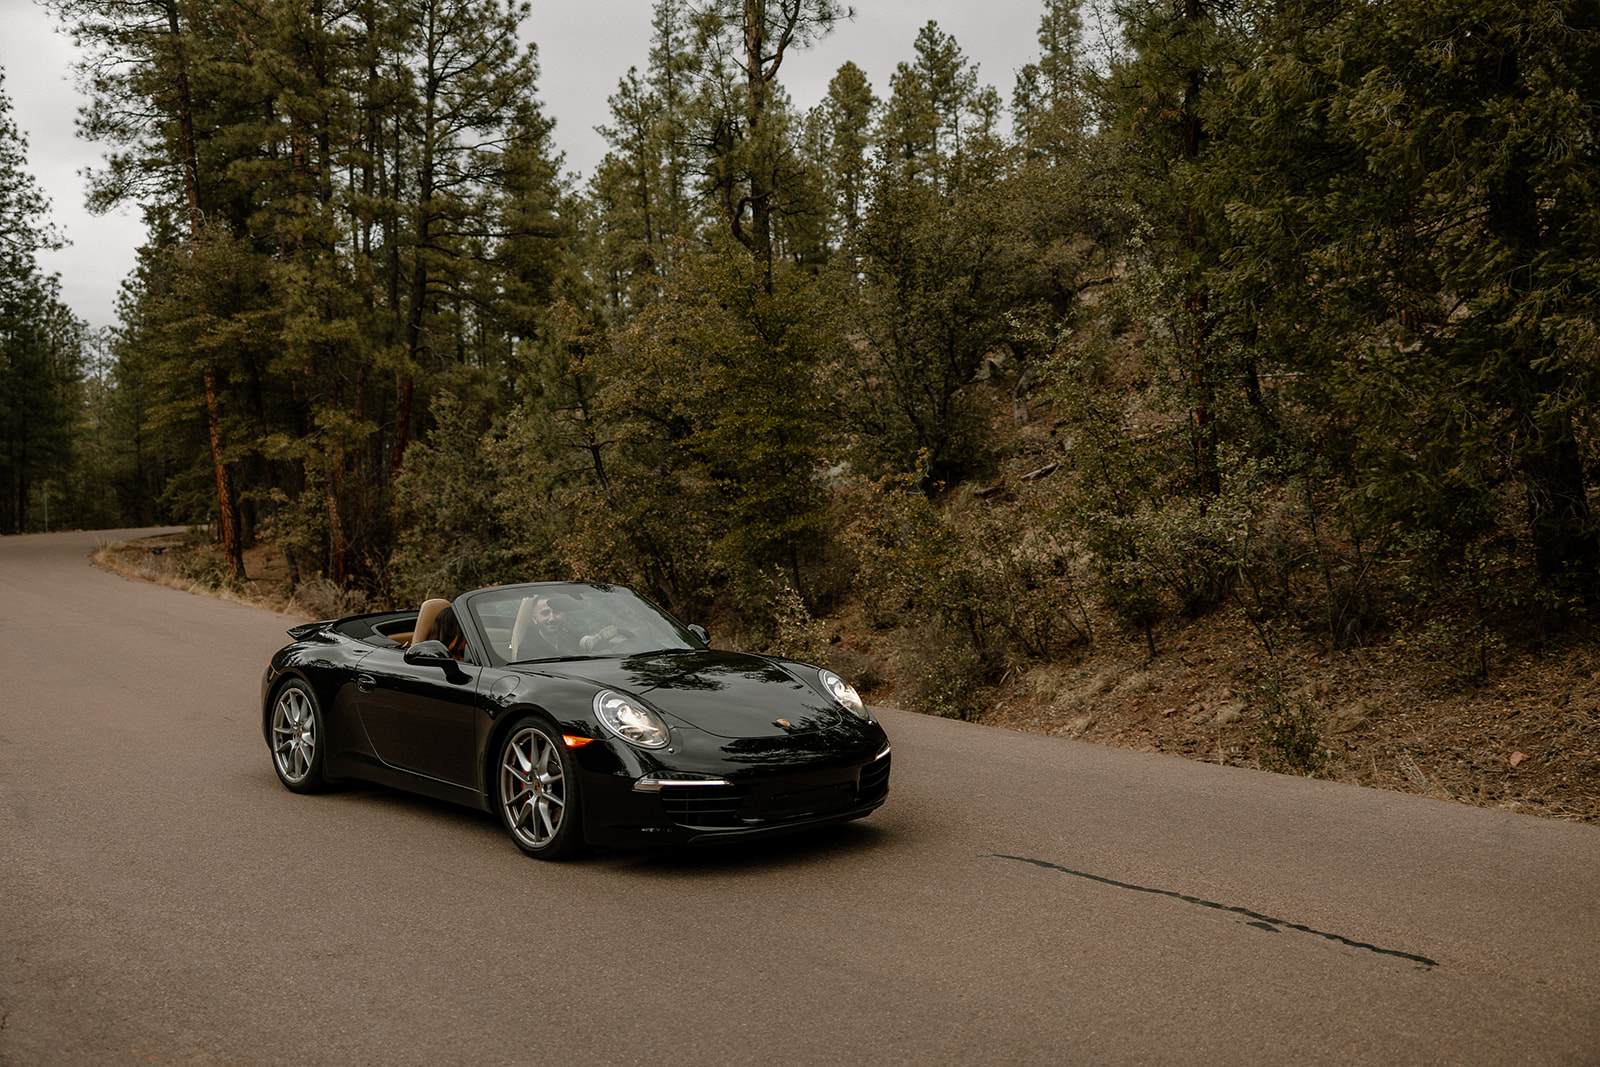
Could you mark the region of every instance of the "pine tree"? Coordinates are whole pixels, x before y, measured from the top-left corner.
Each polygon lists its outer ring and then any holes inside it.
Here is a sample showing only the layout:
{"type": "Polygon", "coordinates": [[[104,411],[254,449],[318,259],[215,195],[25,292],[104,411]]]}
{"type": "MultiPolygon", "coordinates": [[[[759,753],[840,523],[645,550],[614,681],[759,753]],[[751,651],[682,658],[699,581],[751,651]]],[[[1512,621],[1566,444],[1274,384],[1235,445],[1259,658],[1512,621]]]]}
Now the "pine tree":
{"type": "Polygon", "coordinates": [[[74,433],[78,428],[84,328],[61,303],[57,278],[40,274],[36,253],[62,244],[47,220],[49,204],[26,169],[27,139],[15,122],[0,70],[0,531],[11,533],[44,525],[43,510],[35,508],[34,497],[54,484],[57,517],[77,511],[80,487],[63,484],[74,457],[74,433]]]}
{"type": "Polygon", "coordinates": [[[836,248],[852,249],[866,209],[870,181],[871,133],[878,104],[865,73],[853,63],[846,61],[830,82],[827,95],[818,107],[812,121],[819,127],[817,161],[823,172],[833,205],[829,220],[831,241],[836,248]]]}
{"type": "Polygon", "coordinates": [[[762,284],[770,286],[774,253],[774,218],[783,214],[815,211],[814,197],[804,181],[805,169],[795,160],[793,122],[777,76],[790,51],[807,47],[854,13],[833,0],[701,0],[693,10],[700,48],[707,56],[699,92],[696,138],[704,161],[705,185],[730,233],[767,265],[762,284]]]}
{"type": "Polygon", "coordinates": [[[1584,444],[1599,385],[1591,300],[1596,282],[1597,223],[1592,206],[1600,165],[1588,149],[1600,133],[1589,100],[1600,77],[1600,22],[1591,5],[1550,0],[1532,6],[1488,0],[1443,3],[1274,5],[1258,70],[1239,82],[1239,129],[1249,132],[1233,159],[1240,246],[1228,276],[1239,300],[1251,300],[1277,322],[1276,356],[1303,376],[1302,401],[1326,409],[1347,432],[1326,447],[1349,458],[1346,473],[1368,523],[1400,530],[1424,560],[1449,568],[1506,532],[1523,542],[1538,602],[1562,608],[1591,604],[1600,593],[1600,548],[1586,490],[1592,461],[1584,444]],[[1503,501],[1513,490],[1521,505],[1512,513],[1503,501]]]}
{"type": "Polygon", "coordinates": [[[671,196],[662,165],[664,157],[670,160],[670,150],[664,136],[669,123],[662,100],[647,87],[635,68],[631,68],[609,100],[613,123],[598,129],[612,147],[597,167],[589,192],[598,209],[601,267],[612,306],[625,313],[643,307],[659,288],[659,276],[669,257],[668,242],[674,239],[671,196]]]}
{"type": "MultiPolygon", "coordinates": [[[[1156,3],[1120,3],[1113,5],[1122,25],[1129,52],[1116,58],[1097,88],[1109,113],[1109,133],[1126,194],[1135,202],[1156,243],[1154,260],[1170,280],[1159,299],[1162,329],[1172,337],[1171,356],[1183,379],[1188,412],[1193,491],[1204,500],[1221,491],[1219,406],[1219,384],[1251,378],[1253,371],[1229,367],[1222,354],[1231,349],[1231,339],[1217,336],[1209,273],[1216,267],[1229,243],[1224,211],[1195,186],[1219,133],[1208,116],[1217,73],[1227,66],[1242,63],[1251,29],[1247,15],[1226,0],[1162,0],[1156,3]]],[[[1232,132],[1222,123],[1221,137],[1232,132]]]]}
{"type": "Polygon", "coordinates": [[[911,63],[901,62],[891,77],[891,95],[880,117],[878,132],[879,157],[885,166],[893,169],[900,179],[926,181],[938,190],[954,194],[971,185],[992,182],[1003,168],[1003,153],[997,130],[1000,100],[992,87],[980,85],[976,70],[955,40],[931,21],[922,27],[914,42],[916,57],[911,63]]]}
{"type": "Polygon", "coordinates": [[[89,50],[85,68],[96,91],[84,132],[109,141],[114,153],[94,186],[98,206],[132,199],[145,205],[154,249],[119,357],[128,362],[127,378],[205,401],[176,407],[204,423],[200,440],[215,475],[219,529],[232,570],[262,510],[276,515],[297,571],[374,580],[388,540],[388,487],[437,390],[448,387],[492,408],[486,383],[504,376],[515,338],[534,332],[564,266],[558,163],[534,95],[537,58],[516,36],[527,8],[494,0],[290,0],[265,6],[238,0],[192,5],[186,0],[60,0],[57,6],[89,50]],[[172,275],[184,261],[198,269],[215,260],[218,273],[181,282],[172,275]],[[182,289],[201,302],[194,314],[181,313],[166,296],[182,289]]]}
{"type": "Polygon", "coordinates": [[[480,211],[474,193],[502,182],[505,139],[532,98],[538,72],[535,50],[520,46],[516,30],[528,7],[508,0],[503,9],[497,0],[420,0],[413,15],[417,42],[411,73],[418,97],[406,128],[415,193],[410,199],[411,270],[406,327],[407,360],[397,378],[397,410],[391,470],[398,471],[411,436],[414,382],[417,371],[439,366],[450,358],[449,331],[433,318],[449,303],[459,307],[480,211]]]}
{"type": "MultiPolygon", "coordinates": [[[[196,93],[196,80],[206,78],[216,54],[218,18],[211,9],[192,10],[181,0],[151,0],[122,4],[91,0],[59,0],[52,6],[73,25],[74,36],[87,52],[83,64],[93,95],[79,125],[87,136],[123,146],[91,182],[91,206],[102,210],[125,200],[147,197],[153,219],[165,218],[198,247],[207,215],[220,205],[217,176],[221,166],[215,158],[201,159],[202,138],[196,132],[201,110],[227,101],[196,93]]],[[[223,405],[226,354],[214,348],[208,335],[193,338],[201,348],[196,387],[205,400],[203,409],[216,495],[218,535],[229,577],[243,577],[243,548],[223,405]]]]}
{"type": "Polygon", "coordinates": [[[682,603],[703,597],[711,580],[752,588],[765,568],[780,568],[797,588],[808,589],[826,525],[816,476],[826,444],[816,383],[819,372],[842,353],[841,316],[831,307],[826,287],[808,272],[779,265],[770,274],[759,256],[721,235],[724,247],[689,256],[669,278],[667,293],[617,335],[611,350],[600,355],[602,413],[619,445],[605,467],[612,490],[606,495],[622,540],[653,568],[647,576],[665,598],[682,603]]]}
{"type": "Polygon", "coordinates": [[[1069,152],[1083,139],[1090,118],[1083,77],[1085,46],[1079,0],[1047,0],[1036,37],[1041,49],[1040,59],[1021,68],[1017,74],[1012,107],[1014,125],[1023,144],[1033,153],[1069,152]]]}

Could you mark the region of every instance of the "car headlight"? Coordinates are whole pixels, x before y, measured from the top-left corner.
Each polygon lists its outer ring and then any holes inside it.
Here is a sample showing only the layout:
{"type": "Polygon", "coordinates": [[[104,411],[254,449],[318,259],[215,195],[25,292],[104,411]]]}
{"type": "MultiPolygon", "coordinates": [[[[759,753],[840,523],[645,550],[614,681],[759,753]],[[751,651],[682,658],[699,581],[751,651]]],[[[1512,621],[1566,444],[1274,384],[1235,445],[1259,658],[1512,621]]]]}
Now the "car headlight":
{"type": "Polygon", "coordinates": [[[819,676],[824,689],[834,697],[839,703],[858,717],[869,722],[873,720],[856,690],[837,675],[827,670],[819,670],[819,676]]]}
{"type": "Polygon", "coordinates": [[[602,726],[617,737],[636,746],[652,749],[666,747],[669,739],[667,726],[657,715],[638,702],[613,691],[603,690],[594,697],[595,714],[602,726]]]}

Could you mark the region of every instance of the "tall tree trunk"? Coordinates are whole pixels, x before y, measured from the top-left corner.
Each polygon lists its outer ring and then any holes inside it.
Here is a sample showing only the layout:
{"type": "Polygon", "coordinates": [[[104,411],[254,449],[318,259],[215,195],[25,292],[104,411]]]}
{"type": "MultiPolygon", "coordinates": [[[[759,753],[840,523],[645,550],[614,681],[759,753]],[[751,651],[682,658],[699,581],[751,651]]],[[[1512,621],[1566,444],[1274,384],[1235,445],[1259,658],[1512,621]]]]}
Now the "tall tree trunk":
{"type": "Polygon", "coordinates": [[[413,371],[424,347],[430,246],[432,235],[436,123],[440,89],[434,64],[437,42],[431,12],[424,46],[428,56],[427,67],[423,74],[423,111],[420,137],[414,259],[410,299],[406,323],[407,365],[397,376],[397,404],[395,437],[390,462],[391,479],[399,474],[409,441],[414,385],[413,371]]]}
{"type": "MultiPolygon", "coordinates": [[[[1208,347],[1210,327],[1208,315],[1209,294],[1198,276],[1200,267],[1198,260],[1205,240],[1191,194],[1188,205],[1185,243],[1191,259],[1191,271],[1185,303],[1185,311],[1189,320],[1191,374],[1194,406],[1191,413],[1197,490],[1203,502],[1220,492],[1220,475],[1216,450],[1216,430],[1214,422],[1215,385],[1208,347]]],[[[1192,65],[1186,73],[1181,111],[1183,161],[1190,163],[1199,157],[1203,135],[1198,109],[1203,85],[1203,71],[1192,65]]],[[[1184,21],[1186,33],[1199,33],[1205,14],[1200,0],[1185,0],[1184,21]]]]}
{"type": "MultiPolygon", "coordinates": [[[[218,388],[218,370],[211,350],[206,348],[203,369],[208,430],[218,494],[220,538],[227,575],[234,580],[242,580],[245,574],[236,511],[236,502],[224,456],[218,388]]],[[[176,72],[175,85],[179,113],[182,165],[189,218],[191,241],[199,242],[202,230],[202,215],[198,190],[198,164],[191,93],[176,0],[168,0],[164,6],[173,46],[176,72]]]]}
{"type": "Polygon", "coordinates": [[[339,504],[339,491],[342,475],[338,456],[330,456],[328,462],[329,466],[324,483],[325,502],[329,525],[329,579],[342,586],[348,577],[348,563],[345,531],[339,504]]]}
{"type": "MultiPolygon", "coordinates": [[[[424,317],[428,284],[426,243],[431,224],[426,201],[421,201],[418,211],[416,261],[413,270],[409,309],[406,327],[407,347],[407,368],[397,375],[397,404],[395,436],[390,465],[391,478],[399,474],[408,447],[414,388],[414,375],[410,369],[417,366],[424,347],[425,322],[424,317]]],[[[423,189],[427,190],[430,185],[425,164],[424,169],[423,189]]]]}
{"type": "Polygon", "coordinates": [[[772,248],[771,223],[773,189],[770,182],[768,152],[775,149],[764,144],[767,133],[765,126],[770,94],[769,78],[773,75],[764,68],[763,53],[766,46],[766,0],[745,0],[745,40],[747,84],[747,138],[756,150],[751,153],[749,171],[751,215],[750,246],[762,265],[764,291],[770,292],[772,285],[772,248]]]}
{"type": "Polygon", "coordinates": [[[1530,535],[1534,551],[1536,568],[1545,587],[1552,592],[1576,596],[1588,603],[1594,598],[1600,579],[1600,553],[1587,496],[1585,469],[1569,416],[1563,413],[1545,418],[1535,430],[1536,439],[1521,466],[1527,488],[1530,535]]]}
{"type": "MultiPolygon", "coordinates": [[[[1570,414],[1565,410],[1540,410],[1559,390],[1559,384],[1539,369],[1555,344],[1532,327],[1515,325],[1507,345],[1514,363],[1513,372],[1524,381],[1516,393],[1524,424],[1515,430],[1527,430],[1528,440],[1521,452],[1520,467],[1528,498],[1530,538],[1541,583],[1550,592],[1591,604],[1600,593],[1600,547],[1587,498],[1587,473],[1570,414]]],[[[1524,301],[1536,286],[1535,266],[1545,251],[1538,192],[1533,181],[1534,165],[1526,148],[1519,149],[1501,179],[1491,184],[1488,199],[1489,231],[1511,251],[1505,282],[1513,294],[1524,301]]],[[[1520,57],[1514,54],[1498,67],[1499,89],[1504,98],[1514,99],[1523,93],[1520,57]]]]}
{"type": "Polygon", "coordinates": [[[227,467],[224,461],[215,369],[209,365],[204,368],[204,379],[209,439],[215,473],[219,503],[219,531],[229,578],[241,581],[245,576],[242,554],[242,543],[237,525],[234,495],[227,467]]]}

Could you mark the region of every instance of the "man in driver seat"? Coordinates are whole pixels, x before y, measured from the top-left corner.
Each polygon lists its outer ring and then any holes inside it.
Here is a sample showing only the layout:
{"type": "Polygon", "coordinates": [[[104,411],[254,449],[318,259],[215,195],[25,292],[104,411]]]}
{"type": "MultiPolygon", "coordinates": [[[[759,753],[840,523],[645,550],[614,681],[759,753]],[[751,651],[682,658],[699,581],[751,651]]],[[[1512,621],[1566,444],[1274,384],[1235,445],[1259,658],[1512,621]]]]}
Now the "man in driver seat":
{"type": "Polygon", "coordinates": [[[523,638],[516,650],[516,658],[552,658],[594,653],[603,648],[606,642],[617,636],[617,628],[612,625],[605,626],[595,634],[577,635],[570,630],[566,621],[566,606],[561,597],[539,597],[534,605],[532,615],[532,632],[523,638]]]}

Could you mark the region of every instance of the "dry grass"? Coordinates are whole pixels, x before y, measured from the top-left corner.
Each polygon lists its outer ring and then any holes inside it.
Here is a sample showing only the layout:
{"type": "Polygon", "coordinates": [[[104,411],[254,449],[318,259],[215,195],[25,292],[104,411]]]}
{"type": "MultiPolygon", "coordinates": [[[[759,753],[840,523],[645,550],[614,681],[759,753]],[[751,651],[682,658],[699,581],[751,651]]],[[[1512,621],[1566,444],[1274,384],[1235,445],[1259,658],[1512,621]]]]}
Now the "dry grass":
{"type": "Polygon", "coordinates": [[[246,579],[242,582],[228,582],[223,575],[220,557],[213,546],[185,533],[104,545],[91,556],[92,563],[117,574],[198,595],[203,595],[304,618],[328,618],[337,616],[318,613],[316,600],[302,592],[306,587],[290,590],[282,555],[272,545],[260,544],[245,553],[246,579]]]}

